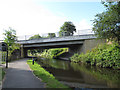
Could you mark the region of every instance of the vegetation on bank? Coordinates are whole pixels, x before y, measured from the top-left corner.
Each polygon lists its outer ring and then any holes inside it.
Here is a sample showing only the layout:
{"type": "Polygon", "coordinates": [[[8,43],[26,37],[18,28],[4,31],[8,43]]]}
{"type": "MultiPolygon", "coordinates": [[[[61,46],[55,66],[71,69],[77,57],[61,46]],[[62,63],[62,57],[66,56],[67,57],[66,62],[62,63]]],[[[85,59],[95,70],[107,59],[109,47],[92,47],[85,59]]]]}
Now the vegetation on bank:
{"type": "Polygon", "coordinates": [[[77,55],[77,53],[72,56],[71,59],[72,62],[83,63],[95,66],[107,68],[120,69],[120,45],[118,44],[112,43],[114,44],[102,44],[93,49],[85,54],[83,54],[83,53],[79,55],[78,53],[77,55]]]}
{"type": "Polygon", "coordinates": [[[68,48],[57,48],[55,49],[46,49],[41,53],[41,57],[48,58],[46,59],[56,58],[62,54],[66,52],[68,52],[68,48]]]}
{"type": "Polygon", "coordinates": [[[32,60],[28,60],[27,62],[32,70],[33,70],[33,73],[38,77],[42,79],[42,81],[46,83],[46,87],[49,88],[68,88],[69,90],[69,87],[64,85],[57,80],[56,81],[55,77],[43,68],[37,63],[35,62],[33,66],[32,64],[32,60]]]}

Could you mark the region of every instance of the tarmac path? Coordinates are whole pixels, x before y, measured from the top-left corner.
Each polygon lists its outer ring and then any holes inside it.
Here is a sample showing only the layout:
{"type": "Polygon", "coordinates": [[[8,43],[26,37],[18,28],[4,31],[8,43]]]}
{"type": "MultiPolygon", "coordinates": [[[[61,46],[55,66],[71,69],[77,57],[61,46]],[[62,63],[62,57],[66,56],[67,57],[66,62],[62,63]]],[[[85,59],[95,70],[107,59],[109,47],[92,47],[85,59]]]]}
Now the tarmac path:
{"type": "Polygon", "coordinates": [[[45,83],[41,82],[41,80],[34,76],[32,72],[27,63],[27,60],[29,59],[19,59],[21,60],[14,61],[9,63],[8,69],[6,69],[6,74],[4,79],[3,82],[2,88],[45,88],[45,83]]]}

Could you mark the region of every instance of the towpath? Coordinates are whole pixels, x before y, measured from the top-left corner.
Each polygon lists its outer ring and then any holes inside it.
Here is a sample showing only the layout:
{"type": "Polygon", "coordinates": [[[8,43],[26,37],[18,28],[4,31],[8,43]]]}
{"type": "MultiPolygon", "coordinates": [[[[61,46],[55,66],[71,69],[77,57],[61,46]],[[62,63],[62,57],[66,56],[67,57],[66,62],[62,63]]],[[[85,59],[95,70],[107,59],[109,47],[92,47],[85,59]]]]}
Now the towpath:
{"type": "Polygon", "coordinates": [[[35,76],[34,75],[33,73],[27,64],[27,60],[29,59],[21,59],[10,63],[9,62],[9,67],[10,68],[6,69],[6,74],[4,79],[3,82],[2,88],[45,88],[45,83],[41,82],[42,81],[35,76]]]}

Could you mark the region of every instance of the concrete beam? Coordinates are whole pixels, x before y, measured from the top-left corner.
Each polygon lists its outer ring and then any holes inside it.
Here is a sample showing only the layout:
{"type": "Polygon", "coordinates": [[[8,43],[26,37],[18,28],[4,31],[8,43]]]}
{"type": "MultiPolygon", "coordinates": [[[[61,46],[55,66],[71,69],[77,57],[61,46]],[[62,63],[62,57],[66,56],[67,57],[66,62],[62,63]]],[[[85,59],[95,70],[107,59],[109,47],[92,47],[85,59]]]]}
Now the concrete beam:
{"type": "Polygon", "coordinates": [[[79,44],[83,44],[84,41],[75,41],[73,42],[61,42],[57,43],[59,42],[54,43],[50,43],[38,44],[26,45],[22,46],[25,48],[34,47],[47,47],[54,46],[67,45],[79,44]]]}

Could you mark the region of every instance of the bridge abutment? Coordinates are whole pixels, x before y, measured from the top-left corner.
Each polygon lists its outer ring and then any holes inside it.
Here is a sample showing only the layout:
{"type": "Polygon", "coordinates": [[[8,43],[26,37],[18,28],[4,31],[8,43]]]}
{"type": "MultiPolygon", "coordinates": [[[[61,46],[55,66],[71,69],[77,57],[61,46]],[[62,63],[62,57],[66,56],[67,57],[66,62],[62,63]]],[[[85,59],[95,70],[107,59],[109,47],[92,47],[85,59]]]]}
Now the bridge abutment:
{"type": "Polygon", "coordinates": [[[69,53],[73,54],[76,53],[81,54],[79,53],[84,53],[84,54],[89,51],[90,51],[98,45],[106,42],[106,40],[104,39],[91,39],[89,40],[84,40],[83,44],[75,45],[70,45],[69,48],[69,53]]]}
{"type": "Polygon", "coordinates": [[[106,43],[106,40],[104,39],[88,39],[90,40],[85,40],[82,47],[81,52],[85,53],[92,50],[94,48],[98,45],[101,44],[106,43]]]}
{"type": "Polygon", "coordinates": [[[27,58],[27,48],[24,48],[22,44],[21,49],[21,58],[27,58]]]}

